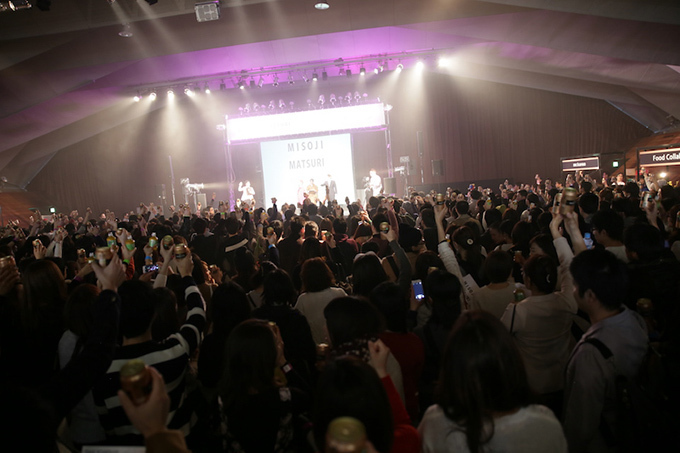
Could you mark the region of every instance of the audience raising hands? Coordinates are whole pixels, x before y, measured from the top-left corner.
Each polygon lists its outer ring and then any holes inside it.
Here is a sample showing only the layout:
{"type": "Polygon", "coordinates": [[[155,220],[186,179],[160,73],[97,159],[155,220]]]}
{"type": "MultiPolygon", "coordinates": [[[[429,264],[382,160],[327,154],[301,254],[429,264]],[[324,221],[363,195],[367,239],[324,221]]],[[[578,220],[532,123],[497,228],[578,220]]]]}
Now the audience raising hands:
{"type": "MultiPolygon", "coordinates": [[[[12,416],[1,433],[8,451],[80,450],[86,445],[145,445],[148,451],[187,452],[329,451],[337,420],[351,416],[353,425],[366,433],[359,446],[366,452],[463,451],[601,451],[603,446],[636,445],[643,425],[622,429],[617,422],[624,415],[616,382],[636,383],[647,357],[657,357],[666,372],[661,383],[678,380],[680,340],[680,190],[650,176],[637,182],[580,173],[561,181],[538,177],[529,184],[501,183],[498,187],[422,192],[409,188],[403,198],[378,195],[363,201],[316,203],[308,197],[288,203],[258,206],[256,199],[216,204],[216,193],[206,206],[166,207],[142,204],[121,216],[109,210],[44,216],[32,211],[29,225],[13,220],[0,230],[0,401],[12,416]],[[121,391],[129,360],[143,361],[139,399],[121,391]],[[56,433],[65,418],[69,436],[56,433]]],[[[676,392],[666,392],[672,408],[680,404],[676,392]]],[[[638,418],[650,415],[650,409],[636,409],[638,418]]]]}

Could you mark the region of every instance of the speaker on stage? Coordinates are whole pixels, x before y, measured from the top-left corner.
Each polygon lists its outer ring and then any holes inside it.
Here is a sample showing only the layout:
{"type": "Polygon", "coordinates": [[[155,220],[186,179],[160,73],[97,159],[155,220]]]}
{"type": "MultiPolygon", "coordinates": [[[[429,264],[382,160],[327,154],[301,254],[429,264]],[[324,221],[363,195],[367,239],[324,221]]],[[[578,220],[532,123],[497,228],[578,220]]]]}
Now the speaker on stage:
{"type": "Polygon", "coordinates": [[[383,179],[384,188],[384,192],[385,194],[394,195],[396,194],[396,178],[394,177],[388,177],[383,179]]]}
{"type": "Polygon", "coordinates": [[[443,174],[443,160],[432,160],[432,172],[433,176],[439,176],[443,174]]]}

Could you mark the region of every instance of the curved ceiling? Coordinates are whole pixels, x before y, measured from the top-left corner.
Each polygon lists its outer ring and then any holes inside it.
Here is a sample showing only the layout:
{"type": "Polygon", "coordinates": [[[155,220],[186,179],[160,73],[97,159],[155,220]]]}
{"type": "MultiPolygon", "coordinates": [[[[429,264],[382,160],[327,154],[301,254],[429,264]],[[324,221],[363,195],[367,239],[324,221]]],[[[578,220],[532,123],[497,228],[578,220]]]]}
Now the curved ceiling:
{"type": "Polygon", "coordinates": [[[0,14],[0,173],[19,186],[24,188],[58,150],[132,119],[123,107],[137,88],[180,81],[217,79],[220,75],[264,68],[417,51],[433,52],[456,57],[453,75],[607,100],[654,132],[666,129],[680,113],[680,6],[676,0],[624,0],[601,2],[578,0],[504,0],[490,1],[460,0],[330,0],[331,8],[323,12],[313,8],[314,0],[221,0],[221,20],[197,23],[192,0],[160,0],[152,7],[143,0],[118,0],[112,5],[106,0],[52,0],[51,11],[27,10],[0,14]],[[122,23],[131,23],[132,39],[118,36],[122,23]]]}

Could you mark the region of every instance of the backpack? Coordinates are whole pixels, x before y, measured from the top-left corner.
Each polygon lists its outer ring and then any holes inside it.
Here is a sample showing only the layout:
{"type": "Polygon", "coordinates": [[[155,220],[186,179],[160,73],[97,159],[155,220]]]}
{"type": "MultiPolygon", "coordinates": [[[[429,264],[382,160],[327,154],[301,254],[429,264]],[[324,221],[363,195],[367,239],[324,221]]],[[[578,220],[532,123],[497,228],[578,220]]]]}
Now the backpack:
{"type": "MultiPolygon", "coordinates": [[[[672,396],[673,386],[677,386],[678,381],[672,377],[671,361],[659,353],[655,345],[651,344],[636,376],[631,379],[621,374],[616,376],[616,425],[613,430],[601,419],[600,431],[608,447],[617,447],[622,452],[659,451],[667,451],[671,445],[678,445],[677,433],[680,428],[680,418],[676,415],[678,411],[672,396]]],[[[607,361],[614,355],[607,346],[596,338],[589,338],[584,341],[595,347],[607,361]]]]}

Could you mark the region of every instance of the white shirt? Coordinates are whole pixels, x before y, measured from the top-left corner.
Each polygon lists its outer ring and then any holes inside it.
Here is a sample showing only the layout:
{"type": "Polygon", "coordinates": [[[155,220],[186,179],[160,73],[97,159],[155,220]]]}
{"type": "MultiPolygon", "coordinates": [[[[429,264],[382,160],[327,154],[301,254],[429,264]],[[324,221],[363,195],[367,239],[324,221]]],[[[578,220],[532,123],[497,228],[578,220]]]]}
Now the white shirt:
{"type": "MultiPolygon", "coordinates": [[[[529,405],[512,414],[494,419],[494,434],[488,443],[483,446],[483,452],[488,453],[514,452],[521,453],[567,453],[567,444],[560,424],[550,409],[540,405],[529,405]]],[[[441,408],[437,405],[433,405],[426,412],[418,428],[422,441],[422,453],[438,452],[445,452],[468,453],[467,438],[464,430],[455,422],[447,418],[441,408]]]]}
{"type": "Polygon", "coordinates": [[[337,298],[346,296],[345,291],[340,288],[330,287],[318,292],[305,292],[298,297],[295,308],[305,316],[310,326],[313,338],[316,344],[324,343],[328,343],[327,335],[325,329],[325,323],[324,310],[330,301],[337,298]]]}

